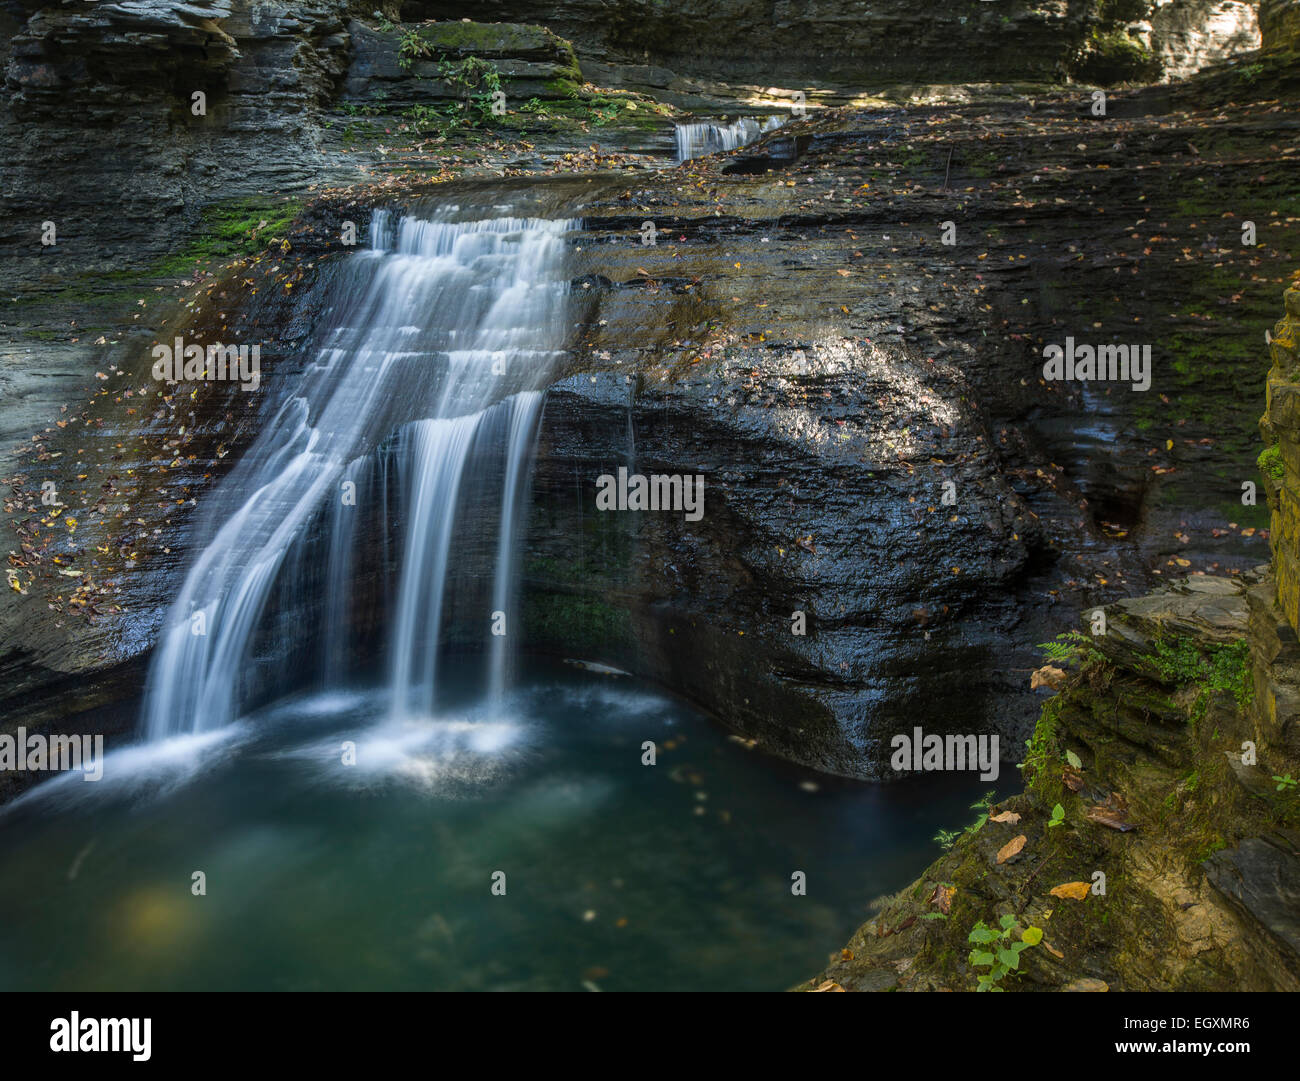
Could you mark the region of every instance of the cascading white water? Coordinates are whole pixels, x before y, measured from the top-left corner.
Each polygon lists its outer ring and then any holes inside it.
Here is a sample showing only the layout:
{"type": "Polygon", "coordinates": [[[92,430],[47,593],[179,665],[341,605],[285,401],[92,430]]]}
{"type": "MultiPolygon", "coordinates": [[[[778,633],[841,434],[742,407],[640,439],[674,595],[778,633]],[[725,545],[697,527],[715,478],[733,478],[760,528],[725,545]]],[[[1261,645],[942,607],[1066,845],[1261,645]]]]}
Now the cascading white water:
{"type": "Polygon", "coordinates": [[[779,117],[770,117],[760,124],[756,119],[745,117],[728,124],[712,122],[676,123],[675,130],[678,163],[708,154],[735,149],[752,141],[760,135],[782,126],[783,120],[779,117]]]}
{"type": "MultiPolygon", "coordinates": [[[[448,566],[454,557],[456,497],[465,489],[504,474],[492,600],[498,610],[508,610],[513,569],[510,554],[544,387],[562,353],[566,327],[565,233],[577,223],[523,217],[454,222],[451,207],[434,221],[375,213],[369,250],[350,258],[332,289],[326,342],[249,451],[211,496],[211,539],[194,562],[165,623],[150,671],[145,708],[145,734],[152,739],[219,728],[240,715],[253,643],[275,588],[293,590],[291,555],[317,525],[326,533],[322,650],[327,666],[344,656],[351,576],[359,559],[355,504],[366,498],[386,498],[387,474],[368,488],[363,467],[379,445],[397,433],[397,470],[407,522],[389,652],[394,716],[431,713],[435,702],[438,644],[448,566]],[[488,440],[504,423],[505,439],[488,440]]],[[[506,674],[504,642],[492,640],[488,687],[500,695],[506,674]]]]}

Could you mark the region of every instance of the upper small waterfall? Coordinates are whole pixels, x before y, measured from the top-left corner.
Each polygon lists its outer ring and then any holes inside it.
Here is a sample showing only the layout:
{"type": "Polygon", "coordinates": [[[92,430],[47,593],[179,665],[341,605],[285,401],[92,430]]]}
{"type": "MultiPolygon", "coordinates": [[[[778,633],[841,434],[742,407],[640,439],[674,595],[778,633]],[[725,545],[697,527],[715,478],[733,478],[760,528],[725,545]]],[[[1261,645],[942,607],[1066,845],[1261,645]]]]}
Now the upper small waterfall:
{"type": "Polygon", "coordinates": [[[708,154],[735,149],[752,141],[760,135],[782,126],[783,119],[773,116],[760,123],[756,118],[742,117],[731,123],[703,122],[678,123],[675,130],[677,153],[677,159],[679,163],[708,154]]]}
{"type": "MultiPolygon", "coordinates": [[[[499,484],[500,523],[491,602],[502,612],[510,606],[514,530],[545,384],[562,354],[566,328],[565,234],[576,222],[510,217],[455,222],[450,208],[431,220],[376,211],[371,226],[371,247],[349,259],[330,289],[323,343],[243,459],[210,496],[208,544],[197,554],[166,620],[149,674],[144,721],[148,738],[214,729],[240,716],[254,638],[276,590],[293,591],[299,569],[295,550],[314,529],[325,535],[322,655],[327,666],[344,655],[352,571],[358,561],[357,499],[381,499],[405,528],[388,651],[394,713],[428,713],[434,704],[440,624],[448,566],[456,541],[456,497],[469,485],[499,484]],[[375,477],[367,459],[384,443],[392,445],[397,465],[375,477]]],[[[504,682],[505,644],[493,638],[488,688],[499,693],[504,682]]]]}

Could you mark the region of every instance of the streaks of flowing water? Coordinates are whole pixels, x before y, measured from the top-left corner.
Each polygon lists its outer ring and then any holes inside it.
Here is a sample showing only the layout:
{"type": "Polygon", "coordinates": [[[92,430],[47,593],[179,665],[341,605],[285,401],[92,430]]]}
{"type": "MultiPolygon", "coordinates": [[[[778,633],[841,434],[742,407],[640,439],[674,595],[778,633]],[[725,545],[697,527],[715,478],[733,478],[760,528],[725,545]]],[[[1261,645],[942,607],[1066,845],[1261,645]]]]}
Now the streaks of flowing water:
{"type": "MultiPolygon", "coordinates": [[[[149,677],[143,728],[150,739],[215,730],[233,722],[247,704],[249,659],[275,590],[293,591],[301,570],[296,553],[314,532],[325,535],[321,651],[327,670],[346,671],[350,592],[358,556],[357,499],[384,497],[395,478],[394,502],[405,521],[389,655],[394,716],[431,714],[435,704],[439,637],[447,572],[456,547],[455,508],[460,492],[503,481],[492,602],[502,611],[510,606],[513,539],[544,387],[563,352],[567,292],[564,234],[577,222],[512,217],[453,222],[454,207],[432,220],[375,212],[369,250],[352,257],[329,291],[325,342],[240,463],[212,494],[209,538],[190,568],[162,631],[149,677]],[[392,441],[397,468],[374,465],[377,450],[392,441]]],[[[498,696],[505,681],[505,643],[492,642],[489,687],[498,696]]]]}
{"type": "Polygon", "coordinates": [[[770,117],[761,123],[754,118],[744,117],[730,123],[704,122],[676,123],[677,159],[679,163],[705,155],[734,149],[751,142],[759,136],[782,126],[783,120],[778,117],[770,117]]]}

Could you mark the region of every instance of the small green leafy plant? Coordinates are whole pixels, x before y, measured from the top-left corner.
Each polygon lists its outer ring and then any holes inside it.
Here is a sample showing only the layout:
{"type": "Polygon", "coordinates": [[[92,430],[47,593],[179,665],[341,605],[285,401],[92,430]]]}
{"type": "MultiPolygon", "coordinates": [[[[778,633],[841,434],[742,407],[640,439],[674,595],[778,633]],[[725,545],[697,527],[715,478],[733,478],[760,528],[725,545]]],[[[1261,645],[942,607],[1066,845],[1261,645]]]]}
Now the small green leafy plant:
{"type": "Polygon", "coordinates": [[[1071,630],[1057,635],[1052,641],[1037,644],[1037,648],[1043,651],[1046,659],[1050,662],[1058,664],[1069,664],[1086,661],[1101,657],[1100,652],[1093,643],[1090,637],[1076,630],[1071,630]]]}
{"type": "Polygon", "coordinates": [[[1065,823],[1065,811],[1062,804],[1058,803],[1053,807],[1052,816],[1048,823],[1048,827],[1058,827],[1065,823]]]}
{"type": "Polygon", "coordinates": [[[977,991],[1003,991],[999,983],[1010,971],[1019,969],[1020,954],[1026,949],[1039,944],[1044,936],[1041,928],[1030,926],[1021,931],[1015,917],[1008,914],[1000,917],[998,930],[988,927],[981,919],[968,935],[968,942],[975,944],[967,959],[972,966],[988,968],[987,972],[978,975],[977,991]]]}
{"type": "Polygon", "coordinates": [[[1273,775],[1272,778],[1276,783],[1276,791],[1281,792],[1296,786],[1299,782],[1291,777],[1290,773],[1283,775],[1273,775]]]}
{"type": "Polygon", "coordinates": [[[1245,639],[1228,645],[1212,647],[1204,655],[1190,639],[1180,639],[1176,641],[1157,640],[1155,662],[1157,673],[1163,682],[1177,685],[1194,684],[1201,689],[1192,708],[1193,717],[1204,715],[1210,692],[1219,691],[1231,692],[1238,707],[1243,710],[1251,704],[1254,696],[1253,676],[1249,646],[1245,639]]]}
{"type": "Polygon", "coordinates": [[[962,834],[962,830],[948,830],[940,828],[932,840],[940,846],[945,851],[949,850],[955,842],[962,834]]]}
{"type": "Polygon", "coordinates": [[[973,823],[961,830],[950,830],[940,829],[932,839],[945,851],[949,850],[958,838],[965,834],[972,834],[978,831],[988,820],[990,808],[995,801],[996,793],[991,792],[970,805],[970,808],[981,812],[973,823]]]}

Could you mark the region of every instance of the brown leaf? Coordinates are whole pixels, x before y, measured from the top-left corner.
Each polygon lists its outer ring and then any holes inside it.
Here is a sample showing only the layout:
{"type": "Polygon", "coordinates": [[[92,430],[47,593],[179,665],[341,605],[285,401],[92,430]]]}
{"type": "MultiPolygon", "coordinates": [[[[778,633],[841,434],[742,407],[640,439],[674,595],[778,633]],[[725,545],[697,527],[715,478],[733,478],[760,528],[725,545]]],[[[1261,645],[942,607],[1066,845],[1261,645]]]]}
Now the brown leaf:
{"type": "Polygon", "coordinates": [[[1053,945],[1045,940],[1041,943],[1046,950],[1058,959],[1063,959],[1064,955],[1061,951],[1057,950],[1053,945]]]}
{"type": "Polygon", "coordinates": [[[1066,678],[1065,670],[1050,665],[1046,665],[1032,672],[1031,681],[1031,690],[1035,690],[1041,687],[1045,686],[1053,690],[1059,689],[1063,684],[1066,678]]]}
{"type": "Polygon", "coordinates": [[[1066,899],[1083,900],[1087,897],[1090,891],[1090,884],[1086,882],[1076,881],[1055,886],[1048,892],[1053,896],[1066,899]]]}
{"type": "Polygon", "coordinates": [[[1003,863],[1019,854],[1024,847],[1027,841],[1027,837],[1022,834],[1014,838],[1005,845],[998,851],[996,861],[999,865],[1003,863]]]}
{"type": "Polygon", "coordinates": [[[1015,824],[1019,822],[1021,817],[1019,814],[1009,811],[1005,811],[996,815],[990,816],[989,821],[997,823],[1015,824]]]}
{"type": "Polygon", "coordinates": [[[1079,771],[1076,770],[1071,767],[1065,767],[1062,774],[1062,781],[1071,791],[1077,793],[1083,790],[1085,783],[1079,771]]]}
{"type": "Polygon", "coordinates": [[[1125,832],[1135,829],[1135,826],[1128,822],[1128,811],[1126,801],[1120,793],[1111,792],[1105,801],[1089,809],[1085,814],[1086,820],[1120,831],[1125,832]]]}
{"type": "Polygon", "coordinates": [[[827,980],[812,990],[815,992],[843,992],[846,990],[843,987],[831,980],[827,980]]]}
{"type": "Polygon", "coordinates": [[[951,901],[956,891],[955,887],[937,885],[928,900],[929,904],[937,906],[940,912],[946,914],[950,912],[951,901]]]}
{"type": "Polygon", "coordinates": [[[1085,814],[1086,820],[1123,832],[1134,830],[1136,827],[1127,822],[1125,815],[1121,813],[1102,806],[1096,806],[1088,810],[1085,814]]]}

